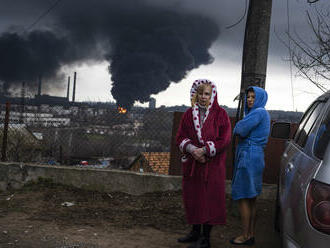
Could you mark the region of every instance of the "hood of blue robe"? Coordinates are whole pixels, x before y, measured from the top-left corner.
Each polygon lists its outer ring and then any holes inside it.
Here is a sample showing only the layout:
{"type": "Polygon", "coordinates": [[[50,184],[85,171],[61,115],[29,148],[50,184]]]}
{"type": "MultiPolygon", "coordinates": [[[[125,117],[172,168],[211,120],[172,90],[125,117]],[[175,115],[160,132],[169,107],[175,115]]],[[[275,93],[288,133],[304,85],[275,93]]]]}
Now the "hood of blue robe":
{"type": "Polygon", "coordinates": [[[255,94],[255,99],[253,107],[250,110],[247,106],[247,94],[245,94],[245,105],[244,110],[245,114],[248,114],[250,111],[261,107],[262,108],[264,108],[266,104],[268,99],[268,95],[266,91],[262,88],[256,86],[252,86],[248,88],[246,92],[250,89],[252,88],[254,90],[255,94]]]}

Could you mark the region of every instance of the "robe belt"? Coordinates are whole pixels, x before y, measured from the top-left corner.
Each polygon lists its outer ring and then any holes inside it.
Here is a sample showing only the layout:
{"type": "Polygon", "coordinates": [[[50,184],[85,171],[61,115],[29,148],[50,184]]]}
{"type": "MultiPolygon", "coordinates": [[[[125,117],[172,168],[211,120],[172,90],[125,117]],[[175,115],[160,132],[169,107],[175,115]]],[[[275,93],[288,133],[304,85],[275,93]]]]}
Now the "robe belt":
{"type": "Polygon", "coordinates": [[[208,180],[208,169],[209,167],[207,161],[204,166],[204,182],[207,182],[208,180]]]}
{"type": "Polygon", "coordinates": [[[192,167],[190,173],[190,177],[192,177],[193,173],[194,173],[196,160],[194,159],[193,158],[192,167]]]}
{"type": "Polygon", "coordinates": [[[243,147],[254,146],[258,146],[262,147],[265,145],[259,144],[250,140],[241,140],[243,141],[239,142],[239,146],[243,147]]]}

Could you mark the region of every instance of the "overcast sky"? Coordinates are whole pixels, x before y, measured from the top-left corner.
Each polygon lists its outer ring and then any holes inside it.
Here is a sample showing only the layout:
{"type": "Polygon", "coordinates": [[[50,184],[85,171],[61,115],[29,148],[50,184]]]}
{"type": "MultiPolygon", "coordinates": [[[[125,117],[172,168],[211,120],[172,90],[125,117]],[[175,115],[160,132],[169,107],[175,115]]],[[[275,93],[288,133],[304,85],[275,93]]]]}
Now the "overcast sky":
{"type": "MultiPolygon", "coordinates": [[[[145,90],[136,99],[147,99],[150,95],[156,98],[157,106],[189,105],[189,94],[191,83],[197,78],[207,78],[217,83],[220,104],[236,108],[237,102],[232,101],[239,92],[241,77],[241,66],[244,31],[246,18],[239,24],[229,29],[227,27],[237,22],[244,14],[246,0],[167,0],[121,0],[119,5],[117,0],[96,0],[88,3],[75,0],[62,0],[45,16],[32,26],[39,16],[55,3],[55,0],[0,0],[0,48],[1,53],[11,50],[1,48],[13,36],[3,36],[7,32],[15,32],[19,37],[40,30],[44,31],[42,40],[50,39],[57,48],[52,53],[48,51],[43,59],[45,64],[38,64],[45,72],[47,78],[43,86],[43,93],[66,96],[66,86],[67,76],[73,77],[73,72],[77,70],[77,87],[76,96],[77,100],[107,101],[127,97],[128,101],[134,101],[132,94],[126,97],[125,92],[135,92],[145,90]],[[136,34],[127,28],[129,34],[126,34],[126,26],[134,26],[131,21],[143,26],[136,34]],[[180,26],[183,35],[177,39],[169,25],[180,26]],[[142,41],[139,36],[143,36],[143,43],[148,48],[134,47],[142,41]],[[186,53],[186,47],[196,49],[197,53],[186,53]],[[155,24],[150,25],[150,20],[155,20],[160,30],[155,31],[155,24]],[[147,77],[138,75],[139,71],[147,71],[147,77]],[[118,87],[114,91],[116,98],[110,93],[113,86],[118,87]],[[155,38],[148,33],[152,27],[155,38]],[[140,55],[148,49],[148,56],[140,55]],[[169,56],[160,62],[159,57],[165,56],[169,56]],[[157,42],[158,46],[153,47],[153,42],[157,42]],[[152,73],[144,67],[152,68],[152,73]],[[45,30],[50,32],[44,37],[45,30]],[[135,49],[140,49],[138,53],[134,53],[135,49]],[[126,76],[126,70],[132,73],[126,76]],[[133,60],[137,66],[132,67],[133,60]],[[147,31],[148,35],[144,35],[143,31],[147,31]],[[136,63],[140,57],[142,62],[136,63]]],[[[273,0],[266,87],[269,95],[267,109],[295,110],[304,111],[315,97],[322,93],[306,80],[296,76],[296,69],[292,68],[292,80],[288,58],[288,50],[279,39],[287,40],[285,33],[287,29],[287,0],[273,0]]],[[[289,0],[290,30],[311,41],[312,37],[306,18],[306,10],[314,13],[314,8],[327,9],[330,5],[327,0],[321,0],[311,6],[306,0],[289,0]]],[[[10,85],[17,85],[22,78],[0,70],[0,79],[9,81],[10,85]]],[[[28,78],[29,69],[22,71],[14,67],[14,72],[28,78]]],[[[34,36],[30,35],[26,44],[36,43],[34,36]]],[[[31,72],[31,87],[36,83],[34,72],[31,72]]],[[[4,67],[6,61],[0,59],[0,66],[4,67]]],[[[18,58],[26,59],[21,53],[18,58]]],[[[24,63],[16,65],[23,67],[24,63]]],[[[45,50],[50,48],[45,46],[45,50]]]]}

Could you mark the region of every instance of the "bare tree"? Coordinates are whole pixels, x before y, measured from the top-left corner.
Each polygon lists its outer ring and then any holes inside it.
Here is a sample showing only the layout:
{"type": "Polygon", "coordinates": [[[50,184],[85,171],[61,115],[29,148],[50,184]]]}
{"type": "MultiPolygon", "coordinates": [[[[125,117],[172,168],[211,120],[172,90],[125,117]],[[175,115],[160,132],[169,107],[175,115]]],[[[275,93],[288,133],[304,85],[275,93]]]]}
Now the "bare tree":
{"type": "Polygon", "coordinates": [[[291,54],[290,56],[294,65],[298,70],[299,74],[307,79],[323,92],[329,91],[330,81],[330,14],[329,10],[324,10],[322,11],[315,8],[316,12],[315,18],[312,18],[308,11],[307,14],[308,22],[313,33],[314,42],[309,43],[298,34],[296,32],[294,37],[289,32],[288,35],[290,40],[293,44],[293,49],[287,44],[291,54]]]}

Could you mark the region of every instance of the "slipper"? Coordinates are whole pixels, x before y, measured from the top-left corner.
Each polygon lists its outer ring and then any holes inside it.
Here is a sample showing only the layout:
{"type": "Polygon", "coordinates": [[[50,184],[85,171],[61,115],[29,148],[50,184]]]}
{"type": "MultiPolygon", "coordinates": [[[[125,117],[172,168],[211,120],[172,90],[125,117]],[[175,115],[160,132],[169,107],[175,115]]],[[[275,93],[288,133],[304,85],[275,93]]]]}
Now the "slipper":
{"type": "Polygon", "coordinates": [[[254,237],[250,237],[252,238],[245,240],[247,241],[241,242],[236,242],[235,239],[237,238],[232,238],[230,241],[231,244],[236,245],[243,245],[250,246],[254,245],[255,241],[255,238],[254,237]]]}

